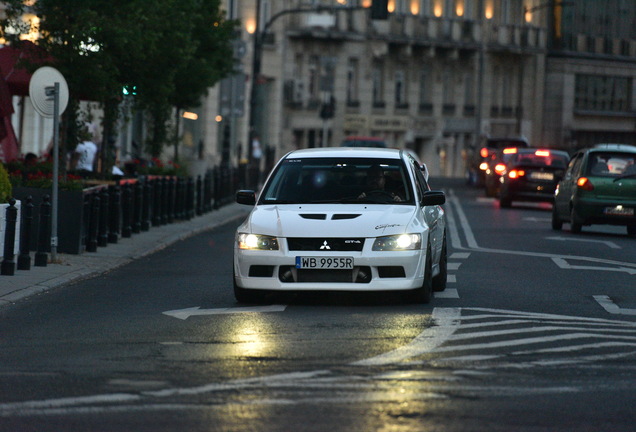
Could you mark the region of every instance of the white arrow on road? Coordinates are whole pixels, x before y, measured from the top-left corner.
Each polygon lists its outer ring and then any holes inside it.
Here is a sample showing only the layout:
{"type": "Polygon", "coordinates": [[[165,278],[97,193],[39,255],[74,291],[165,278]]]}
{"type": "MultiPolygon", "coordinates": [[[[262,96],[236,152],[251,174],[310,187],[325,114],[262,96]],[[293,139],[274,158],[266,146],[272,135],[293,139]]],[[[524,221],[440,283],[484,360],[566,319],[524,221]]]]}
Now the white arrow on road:
{"type": "Polygon", "coordinates": [[[553,257],[552,259],[559,267],[563,269],[574,270],[589,270],[606,271],[625,272],[631,275],[636,275],[636,269],[622,266],[620,267],[593,266],[577,265],[571,265],[567,262],[565,258],[559,258],[553,257]]]}
{"type": "Polygon", "coordinates": [[[603,295],[595,295],[594,298],[605,310],[611,314],[632,315],[636,315],[636,309],[621,308],[612,301],[609,296],[603,295]]]}
{"type": "Polygon", "coordinates": [[[257,313],[280,312],[284,311],[287,306],[285,305],[271,305],[269,306],[243,307],[231,308],[204,309],[200,309],[200,307],[195,307],[177,310],[167,311],[162,313],[166,315],[183,320],[185,320],[191,316],[200,315],[217,315],[222,314],[245,313],[257,313]]]}
{"type": "Polygon", "coordinates": [[[546,237],[547,240],[564,241],[571,241],[588,242],[601,243],[606,245],[611,248],[617,249],[621,249],[621,247],[610,241],[596,240],[590,239],[568,238],[556,236],[557,237],[546,237]]]}

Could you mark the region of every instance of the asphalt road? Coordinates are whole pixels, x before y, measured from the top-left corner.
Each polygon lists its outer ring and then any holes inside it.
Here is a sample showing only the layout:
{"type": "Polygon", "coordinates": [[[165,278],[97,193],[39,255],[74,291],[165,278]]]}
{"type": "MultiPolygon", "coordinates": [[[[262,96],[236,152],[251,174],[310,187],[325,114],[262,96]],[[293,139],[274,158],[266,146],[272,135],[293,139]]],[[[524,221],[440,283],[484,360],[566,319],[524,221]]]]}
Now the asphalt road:
{"type": "Polygon", "coordinates": [[[626,237],[623,227],[586,227],[581,235],[550,230],[550,205],[516,205],[511,209],[499,209],[497,202],[458,182],[432,182],[447,192],[446,212],[449,220],[449,284],[428,306],[407,304],[397,295],[339,294],[272,297],[270,305],[250,306],[236,304],[232,292],[231,267],[234,224],[206,232],[96,278],[69,285],[0,310],[0,431],[441,431],[632,431],[636,416],[636,361],[636,239],[626,237]]]}

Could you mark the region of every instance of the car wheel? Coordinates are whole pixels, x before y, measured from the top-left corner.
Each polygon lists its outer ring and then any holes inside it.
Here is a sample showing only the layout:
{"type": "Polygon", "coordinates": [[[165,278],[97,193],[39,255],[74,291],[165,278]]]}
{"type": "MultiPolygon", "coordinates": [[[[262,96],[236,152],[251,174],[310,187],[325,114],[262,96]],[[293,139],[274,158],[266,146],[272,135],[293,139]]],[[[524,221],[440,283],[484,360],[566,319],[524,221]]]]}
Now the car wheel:
{"type": "Polygon", "coordinates": [[[556,208],[556,204],[553,204],[552,215],[552,229],[558,231],[562,229],[563,222],[559,217],[556,208]]]}
{"type": "Polygon", "coordinates": [[[511,206],[511,199],[507,197],[500,197],[499,204],[500,202],[500,208],[510,208],[511,206]]]}
{"type": "Polygon", "coordinates": [[[636,237],[636,225],[627,225],[627,232],[628,236],[635,237],[636,237]]]}
{"type": "Polygon", "coordinates": [[[240,287],[236,284],[236,280],[233,275],[233,281],[234,295],[236,299],[239,303],[259,303],[263,301],[263,296],[261,292],[256,292],[253,290],[245,289],[240,287]]]}
{"type": "Polygon", "coordinates": [[[432,285],[433,291],[438,292],[444,291],[446,289],[447,279],[447,247],[446,236],[444,233],[441,255],[439,261],[439,272],[437,276],[433,277],[432,281],[432,285]]]}
{"type": "Polygon", "coordinates": [[[572,209],[571,214],[570,222],[571,228],[571,232],[576,234],[581,233],[582,229],[582,224],[578,218],[574,209],[572,209]]]}
{"type": "Polygon", "coordinates": [[[421,287],[411,291],[409,293],[410,300],[415,303],[422,304],[427,304],[431,301],[433,293],[433,283],[431,274],[432,270],[432,261],[430,245],[427,249],[426,258],[425,270],[424,275],[424,279],[421,287]]]}

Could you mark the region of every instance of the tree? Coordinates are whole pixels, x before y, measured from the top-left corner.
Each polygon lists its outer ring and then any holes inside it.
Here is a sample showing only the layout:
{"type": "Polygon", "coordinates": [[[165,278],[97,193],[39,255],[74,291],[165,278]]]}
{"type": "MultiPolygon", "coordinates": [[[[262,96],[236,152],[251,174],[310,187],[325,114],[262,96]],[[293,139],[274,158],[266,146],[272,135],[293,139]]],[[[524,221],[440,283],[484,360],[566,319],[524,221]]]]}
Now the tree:
{"type": "MultiPolygon", "coordinates": [[[[123,87],[136,88],[135,102],[139,108],[147,110],[152,120],[152,131],[148,145],[151,154],[158,156],[167,140],[167,121],[173,105],[184,107],[196,102],[231,69],[231,34],[237,23],[224,19],[218,0],[140,0],[39,0],[31,6],[25,6],[22,0],[7,0],[6,5],[6,18],[1,23],[3,36],[9,40],[16,40],[27,30],[19,25],[21,16],[28,11],[40,17],[40,38],[36,43],[45,49],[55,60],[53,65],[66,77],[71,100],[91,100],[99,102],[104,109],[104,143],[114,132],[123,87]],[[18,30],[12,34],[6,32],[10,28],[18,30]]],[[[77,122],[77,113],[69,113],[68,125],[77,122]]]]}

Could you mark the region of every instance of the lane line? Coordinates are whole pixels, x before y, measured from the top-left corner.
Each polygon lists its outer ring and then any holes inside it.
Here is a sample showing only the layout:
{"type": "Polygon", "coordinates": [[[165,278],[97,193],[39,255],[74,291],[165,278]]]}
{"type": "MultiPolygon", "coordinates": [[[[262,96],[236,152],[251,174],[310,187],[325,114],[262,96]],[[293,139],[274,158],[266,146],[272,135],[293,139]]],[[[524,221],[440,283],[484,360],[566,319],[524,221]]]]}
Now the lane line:
{"type": "Polygon", "coordinates": [[[434,297],[437,298],[458,299],[460,298],[457,289],[452,289],[448,288],[443,291],[434,293],[434,297]]]}

